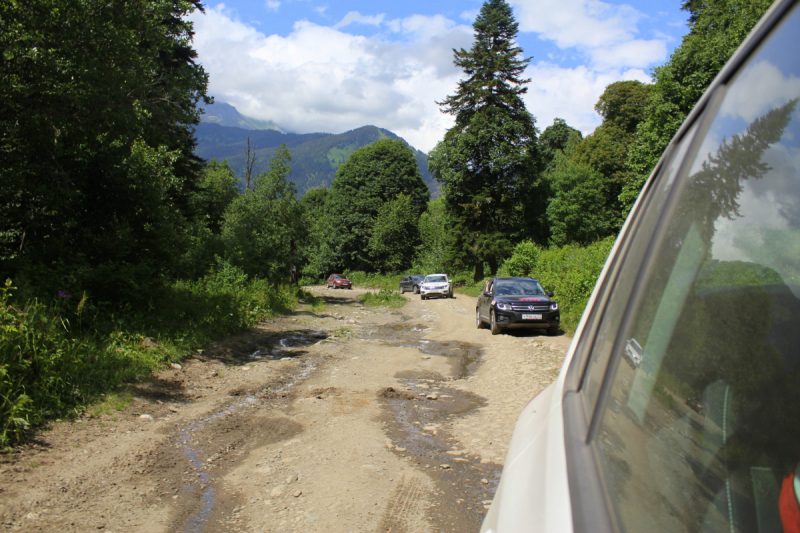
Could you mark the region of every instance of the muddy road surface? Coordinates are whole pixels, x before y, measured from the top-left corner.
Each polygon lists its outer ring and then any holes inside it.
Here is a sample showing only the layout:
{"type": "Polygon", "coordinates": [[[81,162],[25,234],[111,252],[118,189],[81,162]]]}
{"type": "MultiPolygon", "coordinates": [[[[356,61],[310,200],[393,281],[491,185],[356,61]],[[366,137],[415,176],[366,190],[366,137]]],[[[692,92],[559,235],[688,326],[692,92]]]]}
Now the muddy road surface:
{"type": "Polygon", "coordinates": [[[475,299],[466,296],[426,301],[409,294],[407,305],[399,310],[363,306],[357,298],[361,290],[328,290],[317,287],[310,289],[326,298],[328,306],[321,313],[302,306],[292,315],[265,322],[248,332],[219,342],[129,389],[127,401],[97,405],[77,420],[55,423],[39,432],[30,444],[0,455],[0,531],[127,532],[464,532],[477,531],[495,490],[516,417],[529,399],[556,377],[569,343],[567,336],[548,337],[537,331],[496,335],[474,328],[475,299]]]}

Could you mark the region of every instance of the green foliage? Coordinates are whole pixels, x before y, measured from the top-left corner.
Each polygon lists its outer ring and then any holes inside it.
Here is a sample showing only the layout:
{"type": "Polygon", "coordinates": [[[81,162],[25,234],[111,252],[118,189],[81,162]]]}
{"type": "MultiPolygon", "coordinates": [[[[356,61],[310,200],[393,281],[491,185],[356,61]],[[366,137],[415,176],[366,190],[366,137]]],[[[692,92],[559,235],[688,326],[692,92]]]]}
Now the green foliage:
{"type": "Polygon", "coordinates": [[[280,147],[271,161],[270,169],[256,178],[253,191],[235,198],[225,212],[222,233],[226,260],[240,268],[250,276],[256,276],[270,281],[276,284],[290,281],[299,261],[297,249],[299,242],[305,239],[305,231],[302,208],[296,198],[294,185],[288,178],[291,153],[284,147],[280,147]]]}
{"type": "Polygon", "coordinates": [[[627,135],[634,133],[638,125],[643,119],[653,89],[653,85],[647,85],[638,81],[631,80],[612,83],[607,87],[594,108],[603,119],[604,125],[613,125],[627,135]]]}
{"type": "Polygon", "coordinates": [[[220,233],[224,213],[229,204],[237,197],[236,181],[233,169],[228,164],[226,160],[220,163],[212,158],[203,169],[199,189],[191,198],[193,212],[204,220],[214,235],[220,233]]]}
{"type": "Polygon", "coordinates": [[[263,280],[251,280],[239,269],[221,261],[204,279],[194,282],[181,281],[167,287],[151,301],[152,309],[145,313],[125,312],[118,314],[100,313],[83,299],[76,303],[67,295],[48,305],[36,300],[18,303],[13,300],[11,282],[0,290],[0,446],[6,446],[22,439],[30,429],[46,420],[78,414],[88,405],[128,383],[145,376],[210,341],[247,329],[262,319],[294,309],[298,295],[294,289],[275,287],[263,280]],[[153,338],[155,342],[143,343],[144,338],[153,338]]]}
{"type": "Polygon", "coordinates": [[[429,166],[437,180],[441,183],[448,214],[449,231],[448,262],[457,268],[474,267],[476,280],[484,262],[489,262],[493,271],[510,250],[510,240],[538,217],[531,210],[531,197],[537,197],[539,158],[536,140],[535,119],[526,109],[521,97],[527,90],[524,85],[530,81],[520,77],[529,60],[521,57],[522,51],[514,42],[519,30],[510,6],[503,0],[490,0],[484,3],[474,24],[475,40],[470,51],[456,49],[454,63],[463,70],[467,77],[459,82],[457,92],[440,103],[444,112],[455,116],[455,124],[429,155],[429,166]]]}
{"type": "Polygon", "coordinates": [[[332,262],[331,252],[326,243],[326,237],[329,230],[326,217],[326,206],[329,190],[323,186],[309,190],[300,200],[300,206],[302,210],[303,226],[308,235],[306,239],[300,243],[299,252],[302,276],[301,285],[314,285],[329,276],[328,265],[332,262]]]}
{"type": "MultiPolygon", "coordinates": [[[[595,108],[605,121],[577,147],[574,156],[575,163],[587,165],[597,173],[594,185],[601,194],[602,204],[589,200],[581,191],[575,191],[574,195],[582,201],[574,207],[581,209],[588,200],[593,205],[594,209],[585,229],[575,228],[574,221],[566,224],[573,227],[572,233],[577,232],[584,235],[574,242],[585,243],[615,233],[621,228],[627,210],[622,205],[619,198],[624,186],[629,180],[629,171],[626,165],[629,146],[633,140],[636,129],[644,118],[649,96],[654,88],[637,81],[623,81],[610,84],[601,96],[595,108]]],[[[553,242],[560,244],[573,243],[570,236],[561,231],[557,237],[554,231],[553,242]]],[[[570,210],[570,206],[563,206],[563,196],[559,201],[558,211],[570,210]]],[[[581,179],[576,176],[572,181],[581,179]]]]}
{"type": "Polygon", "coordinates": [[[630,210],[644,183],[672,138],[686,117],[724,65],[772,3],[770,0],[710,0],[702,2],[686,1],[681,8],[690,13],[690,30],[667,63],[653,70],[654,86],[653,92],[645,112],[646,118],[639,127],[630,150],[631,155],[627,164],[631,174],[621,196],[626,213],[630,210]]]}
{"type": "Polygon", "coordinates": [[[547,127],[539,137],[538,141],[543,165],[546,171],[550,170],[556,159],[558,154],[563,154],[569,143],[577,144],[583,137],[581,132],[569,126],[563,119],[555,118],[553,125],[547,127]]]}
{"type": "Polygon", "coordinates": [[[205,97],[207,78],[191,46],[192,26],[187,16],[200,6],[198,2],[157,0],[146,2],[111,3],[99,0],[0,2],[0,49],[4,50],[0,68],[0,193],[0,268],[5,274],[26,277],[40,290],[51,293],[55,285],[80,285],[102,300],[121,302],[140,297],[144,288],[156,285],[162,270],[168,270],[184,246],[181,219],[187,215],[187,199],[200,164],[193,154],[192,126],[198,122],[197,102],[205,97]]]}
{"type": "Polygon", "coordinates": [[[441,197],[428,203],[427,210],[420,216],[419,223],[420,244],[417,249],[412,270],[417,273],[426,273],[442,272],[447,270],[445,260],[446,256],[447,234],[446,207],[441,197]]]}
{"type": "Polygon", "coordinates": [[[369,251],[374,268],[381,272],[394,272],[404,270],[410,266],[416,249],[420,242],[419,217],[417,209],[412,203],[412,197],[400,193],[395,199],[384,204],[379,210],[369,242],[369,251]]]}
{"type": "Polygon", "coordinates": [[[550,176],[551,187],[553,191],[553,196],[547,208],[547,215],[552,234],[551,242],[559,246],[570,243],[587,244],[609,235],[618,227],[618,217],[615,212],[607,210],[605,191],[609,185],[602,175],[589,166],[568,160],[556,168],[550,176]]]}
{"type": "Polygon", "coordinates": [[[330,190],[326,204],[326,244],[329,255],[327,268],[332,271],[350,269],[371,269],[374,265],[369,253],[369,245],[377,219],[383,205],[394,200],[401,194],[406,195],[414,218],[424,211],[429,195],[427,187],[422,180],[412,152],[402,141],[385,139],[355,151],[346,162],[340,166],[330,190]]]}
{"type": "Polygon", "coordinates": [[[580,320],[589,298],[614,243],[614,238],[610,237],[586,246],[553,246],[547,249],[543,249],[531,243],[521,243],[517,245],[512,256],[506,262],[500,274],[510,276],[525,276],[537,279],[545,290],[553,291],[561,309],[561,327],[569,334],[574,332],[580,320]]]}
{"type": "Polygon", "coordinates": [[[359,296],[359,300],[368,306],[382,306],[392,308],[399,308],[405,305],[409,301],[396,290],[382,289],[377,293],[368,292],[359,296]]]}
{"type": "Polygon", "coordinates": [[[397,289],[399,286],[399,282],[404,274],[390,274],[368,273],[361,271],[355,271],[353,272],[346,272],[347,277],[352,281],[354,286],[361,288],[365,288],[387,290],[397,289]]]}
{"type": "Polygon", "coordinates": [[[512,276],[527,277],[531,277],[536,270],[538,260],[541,254],[541,248],[531,241],[524,241],[515,246],[512,256],[503,264],[503,270],[512,276]]]}

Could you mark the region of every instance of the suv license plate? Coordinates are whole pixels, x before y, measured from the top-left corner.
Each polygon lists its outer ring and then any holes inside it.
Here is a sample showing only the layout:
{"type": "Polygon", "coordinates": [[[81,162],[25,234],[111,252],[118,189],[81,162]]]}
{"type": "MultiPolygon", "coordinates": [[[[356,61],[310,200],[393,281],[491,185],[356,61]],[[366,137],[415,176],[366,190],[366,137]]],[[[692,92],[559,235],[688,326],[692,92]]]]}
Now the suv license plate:
{"type": "Polygon", "coordinates": [[[523,320],[540,320],[542,319],[542,315],[540,314],[523,314],[522,317],[523,320]]]}

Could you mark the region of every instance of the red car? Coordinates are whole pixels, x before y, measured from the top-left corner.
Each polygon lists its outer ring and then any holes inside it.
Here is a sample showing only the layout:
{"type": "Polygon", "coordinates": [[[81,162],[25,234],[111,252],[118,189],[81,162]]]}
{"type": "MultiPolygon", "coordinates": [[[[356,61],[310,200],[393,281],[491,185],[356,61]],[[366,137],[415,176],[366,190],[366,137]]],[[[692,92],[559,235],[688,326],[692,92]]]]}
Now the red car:
{"type": "Polygon", "coordinates": [[[326,284],[326,288],[331,288],[331,287],[335,289],[339,288],[343,288],[352,289],[352,284],[350,280],[346,276],[339,274],[331,274],[327,280],[326,284]]]}

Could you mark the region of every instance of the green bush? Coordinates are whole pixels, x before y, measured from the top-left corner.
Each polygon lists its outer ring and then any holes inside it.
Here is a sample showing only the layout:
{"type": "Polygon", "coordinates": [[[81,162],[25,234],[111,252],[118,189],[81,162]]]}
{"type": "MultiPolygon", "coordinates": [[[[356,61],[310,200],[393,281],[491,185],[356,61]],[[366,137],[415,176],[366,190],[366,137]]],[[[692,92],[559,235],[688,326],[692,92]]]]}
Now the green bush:
{"type": "Polygon", "coordinates": [[[365,305],[372,306],[383,306],[393,308],[398,308],[404,306],[408,300],[399,293],[399,291],[387,289],[382,289],[377,293],[368,292],[359,296],[359,298],[365,305]]]}
{"type": "Polygon", "coordinates": [[[374,289],[385,289],[387,290],[398,289],[400,280],[405,274],[401,273],[391,274],[367,273],[359,271],[345,273],[352,283],[354,287],[374,289]]]}
{"type": "Polygon", "coordinates": [[[544,249],[527,242],[517,245],[512,256],[502,267],[500,275],[509,276],[526,276],[536,278],[546,290],[553,291],[561,309],[561,327],[569,334],[574,333],[596,282],[614,243],[614,238],[610,237],[586,246],[569,245],[544,249]]]}
{"type": "Polygon", "coordinates": [[[245,330],[265,318],[290,311],[295,306],[300,295],[296,288],[282,286],[276,287],[260,279],[250,280],[240,269],[219,261],[215,268],[200,281],[177,281],[150,300],[151,308],[146,312],[125,309],[113,314],[92,307],[85,296],[77,302],[70,295],[62,293],[48,306],[37,300],[15,302],[10,280],[0,291],[0,448],[22,440],[29,429],[47,420],[77,415],[103,395],[177,360],[208,342],[245,330]]]}

